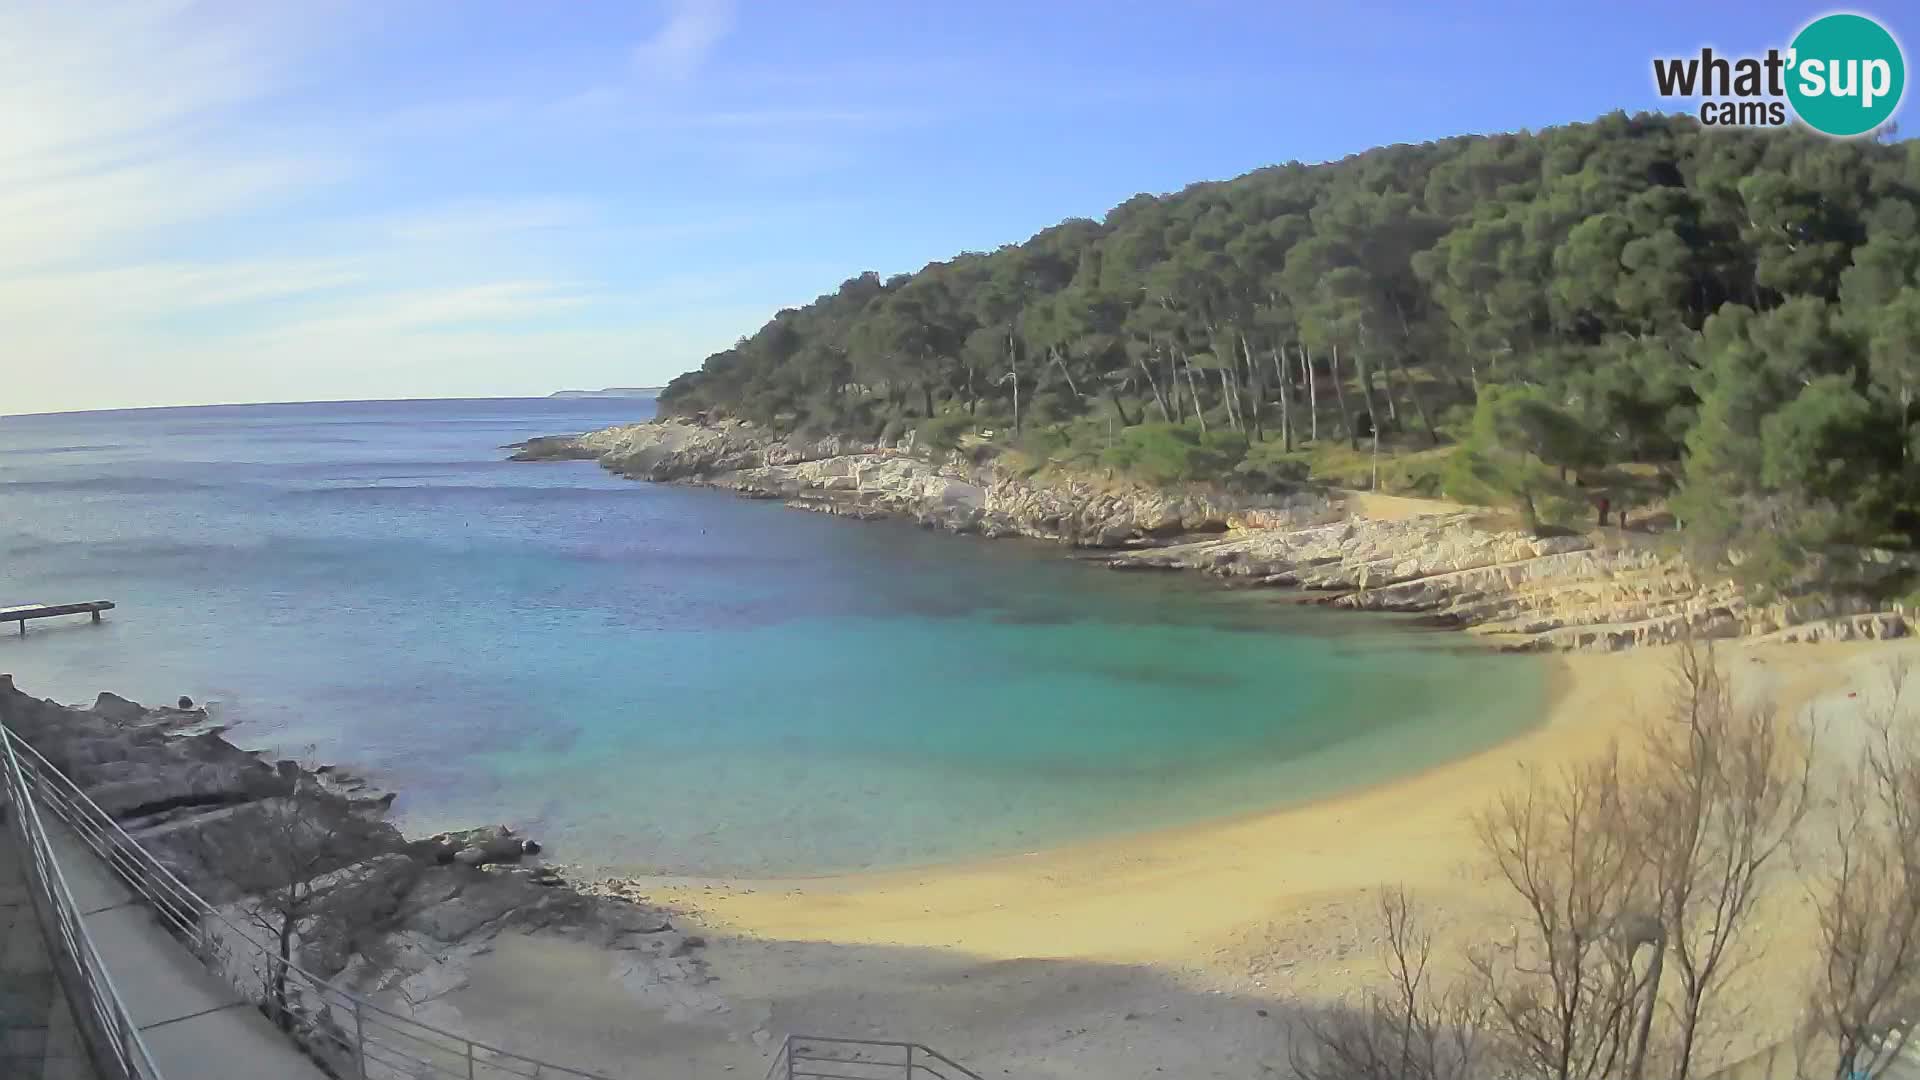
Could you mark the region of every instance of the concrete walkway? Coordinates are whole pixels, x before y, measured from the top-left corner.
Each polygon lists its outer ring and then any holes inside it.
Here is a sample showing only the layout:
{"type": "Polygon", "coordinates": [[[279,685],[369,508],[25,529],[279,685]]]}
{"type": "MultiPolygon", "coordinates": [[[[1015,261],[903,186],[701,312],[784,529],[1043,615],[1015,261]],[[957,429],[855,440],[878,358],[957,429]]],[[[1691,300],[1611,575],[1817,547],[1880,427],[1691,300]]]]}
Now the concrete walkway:
{"type": "Polygon", "coordinates": [[[65,996],[52,969],[10,829],[0,825],[0,1077],[16,1080],[95,1080],[95,1074],[78,1035],[65,996]]]}
{"type": "MultiPolygon", "coordinates": [[[[259,1080],[266,1077],[289,1080],[325,1080],[324,1074],[252,1004],[244,1000],[229,983],[212,974],[162,927],[156,916],[83,845],[66,828],[42,814],[53,837],[54,852],[88,931],[157,1066],[168,1080],[259,1080]]],[[[55,1058],[49,1051],[48,1066],[38,1073],[20,1071],[19,1076],[44,1080],[93,1076],[92,1072],[53,1071],[55,1058]]],[[[0,858],[9,858],[13,844],[10,833],[0,831],[0,858]]],[[[37,936],[38,928],[30,907],[25,909],[25,932],[37,936]]],[[[0,1058],[0,1076],[13,1077],[6,1060],[0,1058]]]]}

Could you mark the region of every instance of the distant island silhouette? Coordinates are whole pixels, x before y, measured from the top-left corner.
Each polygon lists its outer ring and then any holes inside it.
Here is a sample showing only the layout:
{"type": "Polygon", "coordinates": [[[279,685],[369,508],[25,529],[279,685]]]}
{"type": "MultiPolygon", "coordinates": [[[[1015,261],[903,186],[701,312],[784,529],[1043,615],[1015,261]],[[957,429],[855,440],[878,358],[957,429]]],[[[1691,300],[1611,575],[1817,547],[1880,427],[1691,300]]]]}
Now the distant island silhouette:
{"type": "Polygon", "coordinates": [[[598,390],[560,390],[548,395],[551,398],[645,397],[657,395],[662,387],[611,387],[598,390]]]}

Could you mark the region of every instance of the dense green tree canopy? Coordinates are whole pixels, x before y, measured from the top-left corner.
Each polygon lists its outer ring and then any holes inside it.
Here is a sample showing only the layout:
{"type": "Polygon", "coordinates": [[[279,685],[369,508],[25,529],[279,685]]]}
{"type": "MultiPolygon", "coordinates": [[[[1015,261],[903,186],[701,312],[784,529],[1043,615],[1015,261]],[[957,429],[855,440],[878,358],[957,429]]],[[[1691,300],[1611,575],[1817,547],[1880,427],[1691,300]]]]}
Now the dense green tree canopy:
{"type": "Polygon", "coordinates": [[[1383,147],[1325,165],[1284,164],[1163,197],[1136,195],[1098,221],[1074,219],[988,254],[968,253],[886,281],[869,272],[770,323],[672,383],[661,400],[671,412],[740,415],[772,426],[877,436],[942,418],[946,435],[970,425],[1006,442],[1100,430],[1090,461],[1131,462],[1149,447],[1210,447],[1162,476],[1212,464],[1231,474],[1240,444],[1262,459],[1310,445],[1356,447],[1379,431],[1390,453],[1458,442],[1466,460],[1451,475],[1519,497],[1628,462],[1668,477],[1681,520],[1703,540],[1723,541],[1758,527],[1804,539],[1884,542],[1913,534],[1915,397],[1920,388],[1920,143],[1826,139],[1797,130],[1707,129],[1684,117],[1614,114],[1589,123],[1526,133],[1383,147]]]}

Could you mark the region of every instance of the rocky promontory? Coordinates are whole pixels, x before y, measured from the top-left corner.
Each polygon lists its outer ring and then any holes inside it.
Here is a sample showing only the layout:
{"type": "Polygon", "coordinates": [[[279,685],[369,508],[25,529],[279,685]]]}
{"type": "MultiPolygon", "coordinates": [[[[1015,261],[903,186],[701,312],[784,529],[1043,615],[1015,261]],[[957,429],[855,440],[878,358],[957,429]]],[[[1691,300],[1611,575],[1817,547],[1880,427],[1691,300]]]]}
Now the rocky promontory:
{"type": "Polygon", "coordinates": [[[912,436],[890,445],[830,436],[815,439],[776,435],[737,419],[705,423],[668,419],[604,429],[583,435],[533,439],[513,447],[513,461],[596,460],[606,469],[634,479],[713,486],[757,498],[780,499],[797,508],[855,517],[899,517],[955,532],[994,537],[1024,536],[1098,549],[1134,546],[1200,533],[1223,533],[1236,518],[1256,513],[1262,520],[1306,525],[1341,516],[1331,500],[1311,492],[1241,497],[1198,489],[1145,489],[1102,486],[1086,481],[1043,482],[966,460],[957,454],[935,455],[915,446],[912,436]]]}
{"type": "MultiPolygon", "coordinates": [[[[277,923],[290,895],[301,898],[292,938],[291,962],[304,972],[364,995],[397,1015],[442,1026],[459,1023],[440,1000],[465,986],[470,966],[504,936],[539,935],[607,948],[631,978],[650,985],[705,984],[700,938],[676,928],[667,910],[631,899],[595,895],[538,862],[539,844],[499,825],[410,840],[384,818],[391,799],[336,768],[270,760],[231,744],[198,708],[148,708],[106,692],[85,710],[31,697],[0,674],[0,723],[67,777],[142,846],[216,909],[213,918],[189,914],[215,941],[208,964],[265,997],[277,923]]],[[[349,1076],[336,1001],[324,1000],[296,978],[287,993],[295,1033],[320,1063],[349,1076]]],[[[468,1033],[499,1045],[510,1032],[468,1033]]]]}
{"type": "MultiPolygon", "coordinates": [[[[1501,525],[1487,512],[1437,502],[1387,515],[1372,514],[1367,496],[1304,487],[1287,493],[1243,495],[1202,488],[1150,489],[1069,477],[1034,478],[952,452],[937,454],[915,445],[912,436],[892,444],[826,437],[781,436],[744,421],[666,418],[577,435],[536,438],[512,447],[516,461],[591,460],[632,479],[712,486],[805,509],[862,518],[897,517],[960,533],[1045,539],[1090,549],[1115,549],[1105,563],[1116,570],[1198,570],[1239,585],[1293,588],[1312,601],[1347,608],[1422,614],[1432,624],[1471,629],[1505,648],[1520,650],[1611,650],[1696,636],[1766,635],[1801,641],[1902,636],[1914,629],[1916,615],[1900,605],[1876,603],[1867,589],[1846,596],[1812,592],[1757,604],[1730,581],[1696,573],[1660,536],[1608,528],[1550,538],[1501,525]]],[[[1857,557],[1863,579],[1912,571],[1903,562],[1883,554],[1857,557]]]]}

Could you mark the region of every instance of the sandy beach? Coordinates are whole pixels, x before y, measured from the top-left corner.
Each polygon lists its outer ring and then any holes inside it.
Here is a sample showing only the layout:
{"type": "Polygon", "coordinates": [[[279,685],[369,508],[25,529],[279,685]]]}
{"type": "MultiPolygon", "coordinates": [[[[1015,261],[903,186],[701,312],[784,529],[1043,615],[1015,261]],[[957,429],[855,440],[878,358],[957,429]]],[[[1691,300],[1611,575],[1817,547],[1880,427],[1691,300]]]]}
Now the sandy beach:
{"type": "MultiPolygon", "coordinates": [[[[1289,1011],[1344,994],[1378,975],[1375,890],[1401,883],[1417,894],[1445,957],[1500,923],[1502,894],[1483,879],[1469,817],[1527,772],[1584,759],[1661,707],[1671,663],[1670,649],[1556,657],[1556,686],[1544,724],[1494,749],[1388,784],[1310,805],[990,860],[909,871],[782,881],[631,882],[632,891],[673,906],[708,939],[699,970],[682,986],[636,985],[603,956],[538,941],[507,942],[447,1004],[475,1025],[508,1022],[535,1001],[570,1001],[567,1009],[546,1010],[537,1040],[606,1062],[695,1075],[713,1068],[764,1069],[776,1035],[796,1031],[919,1040],[944,1050],[986,1075],[1147,1077],[1285,1075],[1289,1011]]],[[[1903,641],[1814,645],[1721,643],[1719,655],[1745,689],[1765,692],[1796,716],[1815,705],[1826,727],[1843,731],[1871,694],[1886,659],[1920,654],[1920,645],[1903,641]]],[[[1762,913],[1768,945],[1792,945],[1805,934],[1805,895],[1788,889],[1762,913]]],[[[1774,993],[1743,991],[1749,1009],[1785,1012],[1797,1003],[1796,983],[1775,978],[1774,993]]],[[[1723,1061],[1750,1054],[1775,1026],[1746,1023],[1760,1034],[1721,1038],[1715,1049],[1723,1061]]],[[[1798,950],[1781,947],[1753,975],[1800,963],[1798,950]]]]}
{"type": "MultiPolygon", "coordinates": [[[[1443,910],[1472,909],[1480,892],[1470,816],[1500,791],[1523,782],[1527,768],[1549,768],[1589,756],[1662,706],[1672,650],[1655,648],[1618,654],[1559,656],[1548,716],[1540,727],[1489,751],[1378,787],[1296,808],[975,863],[906,872],[655,891],[700,912],[714,927],[763,937],[957,949],[999,958],[1067,958],[1149,964],[1277,988],[1309,989],[1326,974],[1341,974],[1356,938],[1371,940],[1369,893],[1383,883],[1404,883],[1443,910]]],[[[1765,678],[1784,705],[1795,708],[1859,675],[1879,654],[1902,646],[1877,643],[1758,646],[1730,643],[1719,650],[1728,666],[1747,679],[1765,678]]]]}

